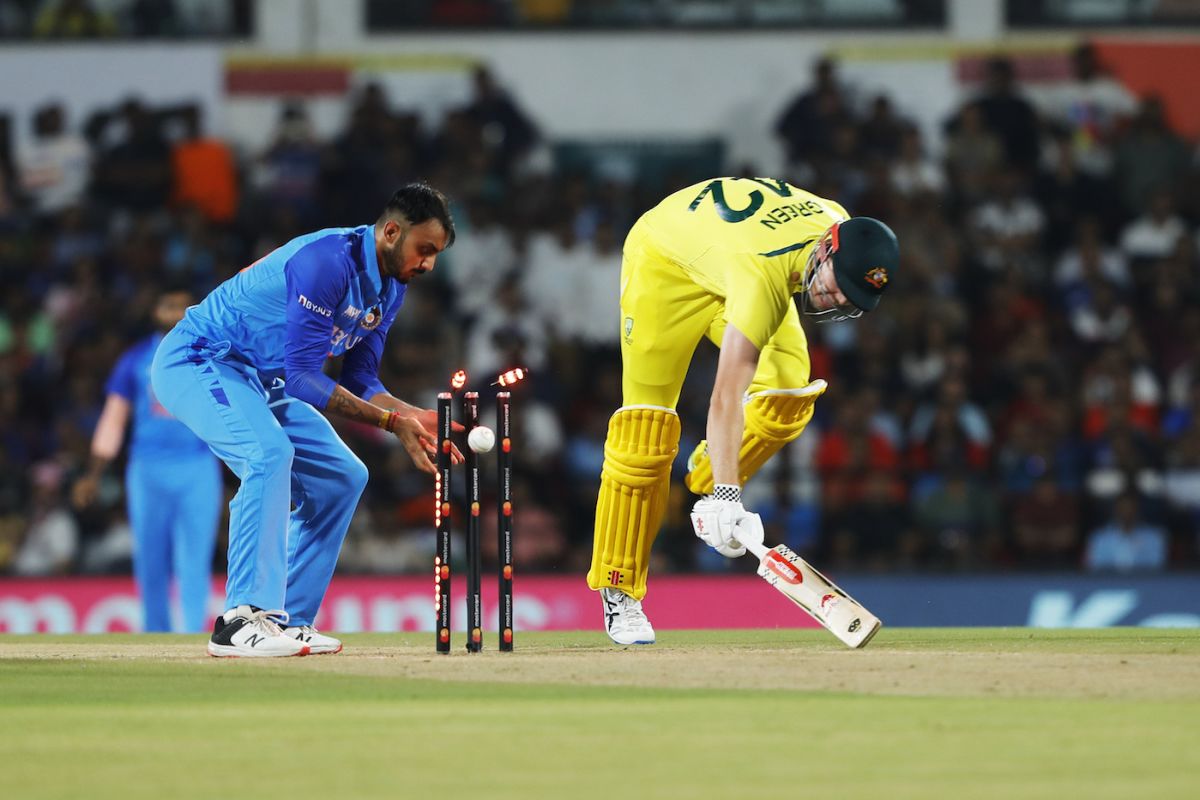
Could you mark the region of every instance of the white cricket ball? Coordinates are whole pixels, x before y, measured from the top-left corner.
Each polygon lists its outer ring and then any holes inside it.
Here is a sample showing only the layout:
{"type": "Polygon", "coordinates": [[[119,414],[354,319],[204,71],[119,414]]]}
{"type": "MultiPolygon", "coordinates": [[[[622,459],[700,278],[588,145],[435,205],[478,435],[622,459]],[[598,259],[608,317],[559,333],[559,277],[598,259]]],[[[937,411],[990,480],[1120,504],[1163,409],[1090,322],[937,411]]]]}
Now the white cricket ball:
{"type": "Polygon", "coordinates": [[[468,445],[473,452],[478,453],[486,453],[491,451],[495,444],[495,435],[492,429],[485,426],[479,426],[471,430],[468,436],[468,445]]]}

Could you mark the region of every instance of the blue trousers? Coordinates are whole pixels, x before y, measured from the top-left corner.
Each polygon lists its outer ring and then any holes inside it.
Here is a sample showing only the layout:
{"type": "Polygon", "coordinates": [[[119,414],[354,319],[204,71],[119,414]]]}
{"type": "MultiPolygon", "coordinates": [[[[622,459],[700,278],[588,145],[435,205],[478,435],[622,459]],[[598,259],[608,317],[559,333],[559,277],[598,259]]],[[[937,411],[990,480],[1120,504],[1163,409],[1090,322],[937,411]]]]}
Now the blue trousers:
{"type": "Polygon", "coordinates": [[[211,569],[222,495],[221,474],[218,462],[207,453],[167,460],[133,456],[126,470],[127,508],[134,539],[134,571],[143,609],[143,630],[149,632],[171,632],[169,589],[172,575],[177,579],[182,614],[180,628],[182,632],[202,632],[207,628],[211,569]]]}
{"type": "Polygon", "coordinates": [[[284,395],[280,381],[268,391],[252,366],[227,357],[230,345],[199,338],[183,323],[166,335],[158,348],[151,371],[152,386],[160,403],[199,436],[242,482],[231,504],[225,608],[246,604],[269,610],[286,609],[293,625],[312,624],[328,587],[345,534],[369,476],[366,468],[337,435],[326,418],[315,407],[284,395]]]}

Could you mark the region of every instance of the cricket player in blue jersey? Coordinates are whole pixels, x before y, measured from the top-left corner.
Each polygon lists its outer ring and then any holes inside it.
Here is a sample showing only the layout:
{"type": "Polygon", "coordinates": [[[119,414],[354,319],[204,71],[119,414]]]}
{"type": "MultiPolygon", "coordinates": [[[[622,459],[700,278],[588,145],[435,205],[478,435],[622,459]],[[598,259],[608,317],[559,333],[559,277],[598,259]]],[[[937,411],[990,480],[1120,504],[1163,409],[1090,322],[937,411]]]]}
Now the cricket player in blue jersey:
{"type": "Polygon", "coordinates": [[[414,407],[390,395],[377,376],[385,339],[402,303],[409,279],[432,270],[438,255],[454,242],[454,227],[445,196],[425,184],[409,184],[397,190],[374,225],[322,230],[293,239],[217,287],[167,334],[157,351],[150,374],[158,401],[209,445],[242,482],[230,506],[226,610],[217,620],[207,649],[211,656],[268,657],[340,652],[341,642],[314,629],[313,623],[333,574],[339,551],[368,476],[366,467],[339,438],[324,414],[373,424],[397,436],[419,470],[435,474],[436,412],[414,407]],[[338,382],[322,372],[327,357],[345,355],[338,382]]]}
{"type": "Polygon", "coordinates": [[[99,478],[119,453],[128,427],[132,422],[125,478],[127,511],[134,538],[133,567],[143,611],[143,631],[171,632],[169,592],[172,575],[178,581],[182,632],[198,632],[206,628],[213,556],[222,499],[221,466],[204,442],[168,413],[155,397],[150,385],[150,368],[154,353],[165,332],[178,322],[193,299],[190,291],[169,289],[161,293],[153,311],[157,331],[136,343],[120,357],[107,383],[105,404],[93,435],[89,469],[72,490],[76,507],[89,506],[96,496],[99,478]]]}

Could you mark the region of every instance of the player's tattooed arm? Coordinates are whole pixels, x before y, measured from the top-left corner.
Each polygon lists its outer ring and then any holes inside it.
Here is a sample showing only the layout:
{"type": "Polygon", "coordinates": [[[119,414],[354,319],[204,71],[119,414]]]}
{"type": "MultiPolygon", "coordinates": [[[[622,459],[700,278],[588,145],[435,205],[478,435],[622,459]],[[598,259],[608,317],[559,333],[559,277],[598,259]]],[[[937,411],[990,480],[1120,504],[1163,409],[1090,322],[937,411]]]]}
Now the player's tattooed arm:
{"type": "Polygon", "coordinates": [[[344,387],[336,386],[326,405],[326,412],[339,417],[374,425],[390,430],[387,426],[390,417],[394,412],[388,409],[382,408],[359,398],[344,387]]]}

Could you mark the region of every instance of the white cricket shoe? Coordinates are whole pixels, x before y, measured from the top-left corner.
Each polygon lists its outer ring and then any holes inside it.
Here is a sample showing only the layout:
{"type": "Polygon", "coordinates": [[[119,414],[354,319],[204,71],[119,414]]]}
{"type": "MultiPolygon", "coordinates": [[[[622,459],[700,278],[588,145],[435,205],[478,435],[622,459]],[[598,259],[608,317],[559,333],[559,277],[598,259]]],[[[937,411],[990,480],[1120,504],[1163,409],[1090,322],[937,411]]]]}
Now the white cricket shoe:
{"type": "Polygon", "coordinates": [[[604,610],[606,632],[615,643],[621,645],[638,645],[653,644],[655,640],[655,633],[648,619],[643,611],[641,602],[620,590],[612,588],[603,588],[600,592],[604,610]]]}
{"type": "Polygon", "coordinates": [[[334,654],[342,651],[343,645],[341,641],[333,637],[321,633],[310,625],[283,628],[284,635],[300,641],[309,646],[311,655],[328,654],[334,654]]]}
{"type": "Polygon", "coordinates": [[[304,656],[309,654],[310,648],[308,644],[286,635],[279,625],[287,622],[287,612],[264,610],[248,605],[242,605],[227,611],[216,620],[213,633],[207,645],[209,655],[215,657],[273,657],[304,656]]]}

